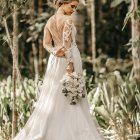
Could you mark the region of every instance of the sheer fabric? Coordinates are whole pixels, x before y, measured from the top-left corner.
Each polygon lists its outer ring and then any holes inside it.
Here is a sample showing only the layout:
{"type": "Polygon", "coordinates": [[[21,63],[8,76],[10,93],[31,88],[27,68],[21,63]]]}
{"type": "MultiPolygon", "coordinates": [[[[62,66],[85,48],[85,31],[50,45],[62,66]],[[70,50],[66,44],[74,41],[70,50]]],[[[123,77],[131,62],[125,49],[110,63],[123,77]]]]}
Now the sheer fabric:
{"type": "MultiPolygon", "coordinates": [[[[72,58],[72,54],[70,48],[71,46],[75,44],[74,32],[72,32],[72,30],[74,26],[74,25],[71,18],[68,16],[64,16],[58,20],[57,21],[57,16],[55,15],[51,17],[48,21],[45,27],[44,32],[45,32],[44,39],[44,47],[51,53],[55,54],[57,50],[61,48],[62,47],[64,47],[68,50],[65,52],[67,59],[68,64],[69,62],[73,62],[72,58]],[[52,39],[54,41],[55,47],[53,47],[52,43],[52,39]]],[[[76,33],[76,29],[74,27],[74,29],[76,33]]]]}
{"type": "Polygon", "coordinates": [[[74,25],[70,16],[65,16],[61,18],[57,19],[52,16],[48,21],[45,27],[44,32],[44,47],[50,52],[56,50],[64,45],[67,49],[67,58],[61,58],[56,56],[51,53],[49,57],[46,72],[44,78],[43,83],[40,89],[39,98],[37,101],[35,108],[32,114],[28,120],[25,126],[24,126],[13,140],[103,140],[103,137],[98,133],[97,127],[98,127],[91,117],[88,104],[87,97],[87,92],[85,88],[86,98],[81,99],[76,105],[70,105],[66,97],[62,93],[62,86],[60,81],[66,72],[66,68],[69,61],[72,61],[74,65],[74,70],[79,73],[83,74],[82,63],[80,53],[75,41],[76,29],[74,25]],[[53,39],[55,46],[53,47],[52,43],[53,39]]]}
{"type": "MultiPolygon", "coordinates": [[[[70,48],[71,46],[71,42],[75,43],[74,42],[72,39],[72,29],[73,23],[71,19],[67,19],[64,23],[63,34],[63,46],[67,47],[65,48],[70,48]]],[[[72,54],[70,50],[67,55],[68,62],[73,62],[72,58],[72,54]]]]}

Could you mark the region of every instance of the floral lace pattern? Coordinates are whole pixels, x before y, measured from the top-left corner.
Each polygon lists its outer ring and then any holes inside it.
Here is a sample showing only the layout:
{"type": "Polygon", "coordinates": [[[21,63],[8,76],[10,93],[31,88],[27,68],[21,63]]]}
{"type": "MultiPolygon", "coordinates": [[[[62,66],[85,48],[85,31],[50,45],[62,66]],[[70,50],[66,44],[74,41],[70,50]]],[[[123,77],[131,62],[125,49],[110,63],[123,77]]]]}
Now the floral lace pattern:
{"type": "Polygon", "coordinates": [[[71,37],[72,31],[72,21],[73,20],[69,19],[65,21],[63,32],[63,46],[65,46],[65,42],[67,42],[71,39],[72,35],[71,37]]]}
{"type": "Polygon", "coordinates": [[[65,53],[65,54],[67,61],[68,65],[70,62],[73,62],[71,48],[73,44],[72,35],[73,23],[71,19],[67,19],[64,24],[63,33],[63,45],[67,50],[65,53]]]}

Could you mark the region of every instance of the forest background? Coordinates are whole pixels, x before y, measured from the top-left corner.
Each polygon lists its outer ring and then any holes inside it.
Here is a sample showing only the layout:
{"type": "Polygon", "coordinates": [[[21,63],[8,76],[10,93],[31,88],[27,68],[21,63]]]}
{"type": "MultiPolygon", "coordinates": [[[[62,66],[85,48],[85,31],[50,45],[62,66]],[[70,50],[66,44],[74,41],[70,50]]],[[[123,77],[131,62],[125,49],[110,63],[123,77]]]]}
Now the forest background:
{"type": "MultiPolygon", "coordinates": [[[[83,73],[85,77],[88,94],[88,101],[90,105],[90,109],[92,117],[96,116],[99,126],[100,131],[107,140],[133,140],[140,139],[140,59],[140,0],[86,0],[86,6],[80,5],[79,4],[77,12],[73,16],[74,22],[77,28],[77,32],[76,41],[81,54],[84,69],[83,73]]],[[[52,0],[0,0],[0,140],[8,140],[16,134],[25,124],[32,112],[39,93],[39,88],[43,79],[47,65],[49,54],[43,47],[43,29],[48,19],[53,15],[56,10],[53,4],[52,0]]]]}

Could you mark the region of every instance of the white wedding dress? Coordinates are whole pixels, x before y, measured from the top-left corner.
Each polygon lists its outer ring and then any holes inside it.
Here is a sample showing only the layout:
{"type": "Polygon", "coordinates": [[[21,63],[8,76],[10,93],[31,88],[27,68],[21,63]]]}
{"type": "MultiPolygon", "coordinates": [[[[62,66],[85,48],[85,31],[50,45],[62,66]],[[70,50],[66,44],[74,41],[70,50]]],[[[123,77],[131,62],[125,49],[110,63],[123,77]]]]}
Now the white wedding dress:
{"type": "Polygon", "coordinates": [[[75,42],[76,28],[74,25],[70,16],[65,16],[64,20],[59,19],[64,23],[60,27],[56,21],[55,16],[52,16],[48,21],[45,27],[46,34],[45,39],[51,36],[55,44],[53,45],[56,46],[52,48],[52,44],[46,43],[46,49],[50,52],[61,47],[65,44],[70,47],[69,48],[66,55],[68,59],[55,56],[51,53],[49,57],[47,68],[43,82],[35,108],[32,114],[23,128],[19,132],[13,140],[101,140],[105,139],[99,133],[96,123],[93,120],[90,114],[89,105],[87,99],[87,94],[85,90],[86,98],[82,98],[76,105],[70,105],[66,97],[62,93],[62,86],[60,82],[63,76],[66,72],[66,67],[69,61],[72,61],[74,64],[74,70],[77,72],[82,74],[83,70],[82,67],[82,63],[80,53],[75,42]]]}

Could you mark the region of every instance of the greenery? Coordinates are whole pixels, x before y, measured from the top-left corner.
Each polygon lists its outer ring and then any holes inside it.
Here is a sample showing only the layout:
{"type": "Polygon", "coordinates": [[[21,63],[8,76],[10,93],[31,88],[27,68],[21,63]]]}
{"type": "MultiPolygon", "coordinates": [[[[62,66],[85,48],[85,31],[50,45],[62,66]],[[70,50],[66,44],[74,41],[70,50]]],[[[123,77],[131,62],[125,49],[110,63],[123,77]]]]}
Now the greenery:
{"type": "Polygon", "coordinates": [[[94,106],[94,111],[95,111],[99,122],[102,127],[105,128],[104,133],[106,138],[111,139],[120,139],[118,140],[125,139],[135,139],[139,136],[140,120],[139,121],[140,115],[140,90],[138,89],[138,85],[133,81],[126,80],[124,81],[118,71],[114,71],[113,73],[109,73],[104,77],[103,81],[98,83],[96,88],[89,92],[88,97],[89,101],[92,106],[90,107],[93,108],[94,106]]]}
{"type": "MultiPolygon", "coordinates": [[[[139,134],[140,120],[139,122],[140,114],[140,91],[135,81],[130,81],[126,79],[123,79],[118,71],[111,72],[107,74],[101,79],[98,80],[101,82],[95,83],[92,82],[93,77],[88,77],[85,69],[84,74],[85,76],[88,94],[88,100],[90,107],[91,112],[94,120],[94,110],[99,124],[102,127],[101,132],[107,140],[108,139],[112,140],[119,139],[119,140],[123,138],[126,139],[132,138],[135,139],[139,134]]],[[[24,125],[30,116],[35,106],[36,101],[39,96],[38,94],[40,90],[39,90],[43,80],[36,81],[36,80],[24,78],[23,82],[24,88],[25,86],[26,92],[21,84],[17,86],[17,107],[16,111],[18,116],[17,123],[18,125],[17,130],[20,130],[24,125]]],[[[1,139],[7,140],[10,139],[12,118],[12,100],[11,96],[12,92],[12,86],[11,75],[5,80],[0,81],[0,106],[1,110],[0,115],[1,116],[0,121],[1,139]]]]}
{"type": "MultiPolygon", "coordinates": [[[[140,0],[86,0],[86,6],[79,5],[76,13],[74,16],[75,24],[77,28],[77,37],[76,39],[77,45],[81,53],[83,65],[83,73],[85,77],[88,96],[88,100],[90,107],[90,112],[96,122],[95,116],[99,124],[100,131],[104,136],[106,140],[135,140],[140,138],[140,0]]],[[[43,29],[48,19],[53,15],[56,10],[51,0],[0,0],[0,140],[8,140],[18,131],[23,127],[32,113],[39,95],[44,73],[45,73],[49,54],[43,47],[43,29]],[[17,124],[13,123],[13,116],[17,118],[17,124]]]]}
{"type": "MultiPolygon", "coordinates": [[[[25,123],[31,114],[31,113],[33,110],[34,109],[36,100],[39,95],[38,96],[39,90],[39,88],[42,82],[40,81],[42,80],[37,81],[32,79],[24,78],[23,82],[23,86],[22,84],[17,85],[17,92],[16,101],[17,105],[16,112],[18,117],[17,120],[17,131],[25,125],[25,123]],[[23,87],[24,84],[24,89],[23,87]],[[28,105],[27,103],[28,101],[28,105]]],[[[8,76],[7,79],[0,81],[0,119],[0,139],[9,140],[11,137],[12,116],[12,93],[13,95],[12,86],[12,81],[11,76],[8,76]]]]}

